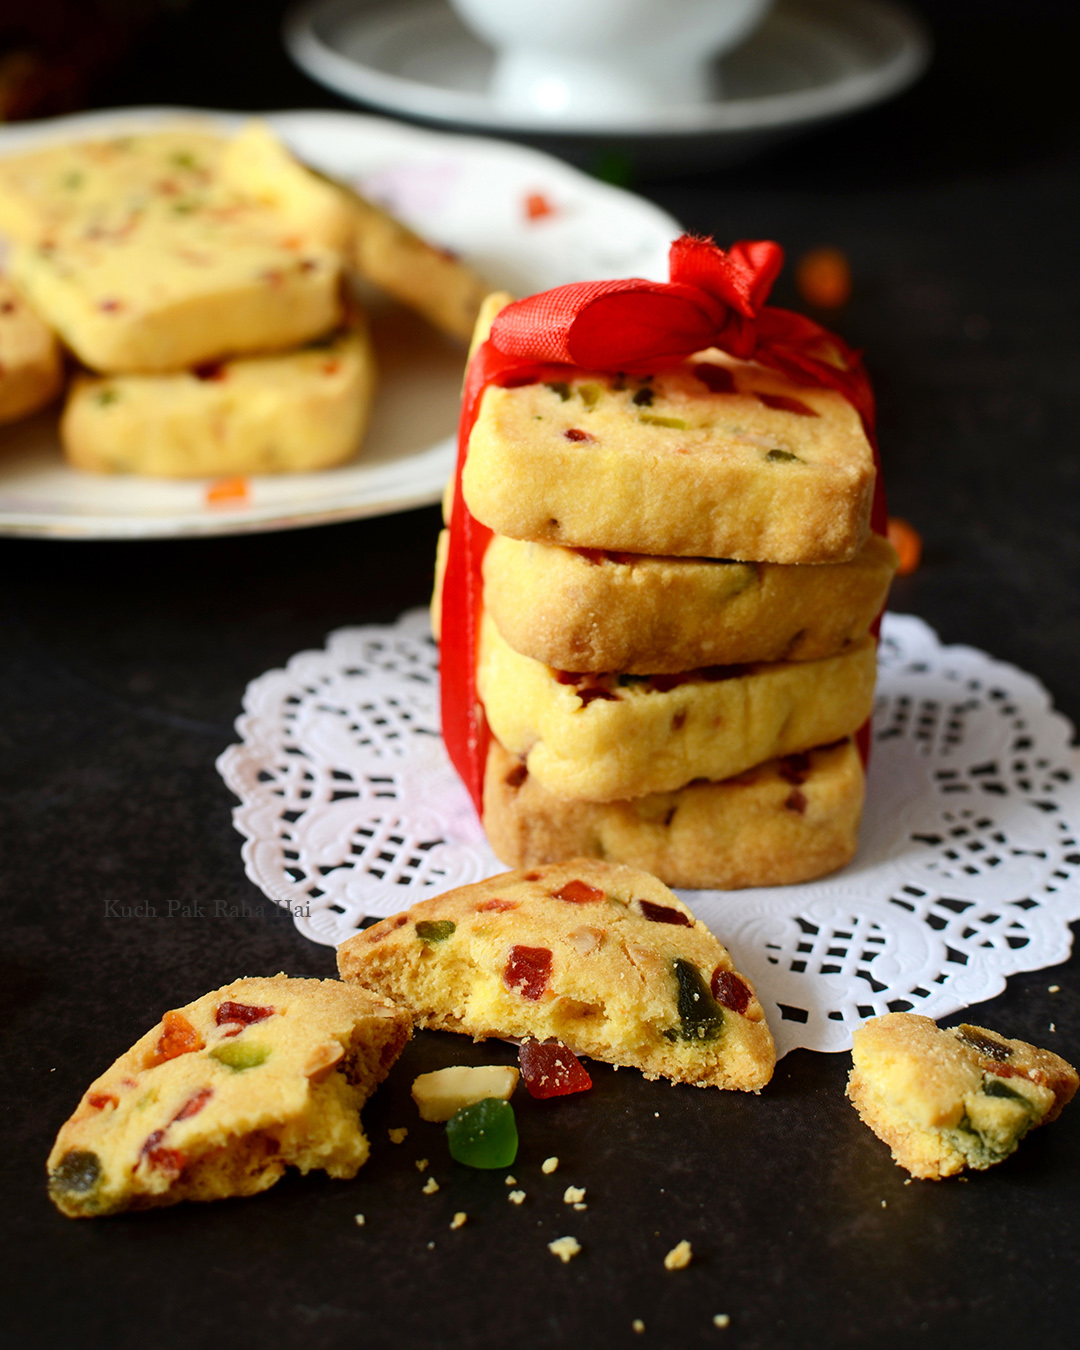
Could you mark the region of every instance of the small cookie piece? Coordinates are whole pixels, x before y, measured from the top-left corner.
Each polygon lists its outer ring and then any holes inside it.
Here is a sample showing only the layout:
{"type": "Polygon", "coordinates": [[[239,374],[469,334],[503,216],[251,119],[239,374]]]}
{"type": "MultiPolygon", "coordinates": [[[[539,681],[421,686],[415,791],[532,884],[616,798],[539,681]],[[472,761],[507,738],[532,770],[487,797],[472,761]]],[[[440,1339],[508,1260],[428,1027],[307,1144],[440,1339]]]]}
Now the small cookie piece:
{"type": "Polygon", "coordinates": [[[671,891],[645,872],[579,858],[568,863],[512,872],[429,899],[350,938],[337,950],[340,975],[409,1007],[419,1025],[487,1038],[558,1040],[578,1055],[639,1068],[647,1077],[756,1092],[769,1081],[776,1058],[772,1038],[750,982],[735,971],[727,950],[671,891]]]}
{"type": "Polygon", "coordinates": [[[962,1024],[956,1028],[940,1029],[931,1019],[912,1013],[894,1013],[875,1018],[854,1031],[853,1066],[846,1091],[865,1124],[890,1147],[896,1163],[920,1179],[942,1179],[966,1168],[985,1169],[1009,1156],[1029,1129],[1055,1119],[1077,1090],[1080,1080],[1075,1069],[1056,1054],[977,1026],[962,1024]]]}
{"type": "Polygon", "coordinates": [[[33,413],[50,402],[60,392],[63,376],[59,347],[53,335],[6,278],[0,276],[0,423],[12,421],[33,413]]]}
{"type": "Polygon", "coordinates": [[[61,422],[61,438],[67,460],[76,467],[95,472],[126,472],[169,477],[190,477],[312,471],[343,463],[359,449],[369,416],[375,381],[374,357],[365,325],[358,320],[327,340],[290,353],[205,364],[184,373],[77,378],[72,385],[61,422]]]}
{"type": "Polygon", "coordinates": [[[513,650],[503,639],[487,613],[480,626],[477,686],[493,734],[508,751],[524,757],[528,770],[546,790],[558,796],[589,801],[614,801],[677,789],[698,778],[719,782],[773,758],[804,751],[853,735],[871,713],[876,666],[876,646],[869,637],[841,654],[815,661],[725,666],[657,676],[575,675],[556,671],[513,650]]]}
{"type": "Polygon", "coordinates": [[[483,824],[493,851],[508,866],[521,868],[585,855],[650,871],[669,886],[724,889],[794,884],[822,876],[848,863],[855,854],[864,792],[863,766],[854,743],[849,741],[770,761],[726,781],[693,783],[675,791],[602,804],[554,797],[530,775],[523,761],[492,741],[485,773],[483,824]]]}
{"type": "Polygon", "coordinates": [[[572,671],[617,671],[634,674],[672,673],[718,664],[812,660],[832,655],[864,639],[882,607],[898,560],[886,539],[873,533],[849,563],[801,566],[665,557],[570,548],[493,536],[483,561],[484,603],[503,637],[514,650],[558,669],[572,671]]]}
{"type": "Polygon", "coordinates": [[[351,1178],[368,1157],[369,1146],[360,1126],[359,1110],[397,1058],[412,1032],[409,1017],[382,998],[332,980],[278,977],[241,979],[169,1013],[90,1086],[72,1117],[61,1129],[48,1160],[50,1198],[69,1217],[86,1217],[180,1202],[254,1194],[274,1184],[290,1164],[305,1172],[319,1168],[338,1178],[351,1178]]]}
{"type": "Polygon", "coordinates": [[[872,450],[855,409],[836,391],[794,384],[769,370],[710,349],[647,380],[586,373],[569,380],[504,388],[492,385],[482,395],[462,477],[462,490],[472,515],[498,533],[524,540],[654,555],[761,561],[789,564],[841,562],[853,558],[867,537],[875,474],[872,450]]]}

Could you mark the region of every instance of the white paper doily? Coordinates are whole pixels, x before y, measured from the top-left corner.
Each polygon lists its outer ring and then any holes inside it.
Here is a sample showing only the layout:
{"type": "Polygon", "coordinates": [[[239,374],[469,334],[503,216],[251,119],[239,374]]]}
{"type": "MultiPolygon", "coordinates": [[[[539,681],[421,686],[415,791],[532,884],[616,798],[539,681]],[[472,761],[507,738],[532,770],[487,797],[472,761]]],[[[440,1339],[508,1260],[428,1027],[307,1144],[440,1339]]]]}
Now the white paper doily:
{"type": "MultiPolygon", "coordinates": [[[[933,631],[918,618],[888,614],[883,627],[873,753],[859,854],[849,867],[816,883],[753,890],[680,892],[755,982],[782,1054],[799,1045],[828,1052],[848,1049],[852,1028],[869,1015],[911,1009],[936,1018],[1000,993],[1009,974],[1059,963],[1071,952],[1069,922],[1080,918],[1080,753],[1072,746],[1073,730],[1036,679],[973,648],[941,645],[933,631]]],[[[243,742],[224,751],[217,768],[242,804],[233,811],[247,874],[271,900],[290,909],[300,933],[317,942],[337,945],[368,916],[394,913],[425,897],[506,870],[489,849],[464,789],[449,765],[439,733],[437,655],[425,612],[413,610],[393,625],[350,628],[331,633],[325,650],[305,652],[250,683],[236,728],[243,742]]]]}

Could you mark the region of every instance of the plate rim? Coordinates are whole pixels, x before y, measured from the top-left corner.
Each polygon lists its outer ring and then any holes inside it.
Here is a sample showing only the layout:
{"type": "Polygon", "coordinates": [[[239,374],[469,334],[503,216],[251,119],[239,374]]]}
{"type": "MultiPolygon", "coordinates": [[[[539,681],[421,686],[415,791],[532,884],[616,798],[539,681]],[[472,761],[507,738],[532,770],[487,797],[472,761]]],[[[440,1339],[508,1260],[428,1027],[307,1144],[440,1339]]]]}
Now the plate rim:
{"type": "MultiPolygon", "coordinates": [[[[891,31],[900,40],[900,50],[878,69],[844,77],[823,89],[799,90],[753,99],[716,100],[702,105],[669,110],[670,116],[658,123],[655,119],[611,125],[506,118],[490,107],[483,95],[462,93],[382,71],[341,54],[318,37],[314,26],[319,17],[371,4],[372,0],[301,0],[286,13],[281,29],[288,56],[311,78],[342,96],[374,104],[386,110],[448,126],[517,135],[567,139],[588,138],[658,142],[675,137],[731,137],[808,126],[881,103],[915,82],[929,65],[934,47],[930,29],[921,17],[897,0],[794,0],[804,9],[832,10],[864,30],[871,25],[891,31]]],[[[436,4],[439,0],[413,0],[413,6],[436,4]]]]}
{"type": "MultiPolygon", "coordinates": [[[[389,515],[439,502],[452,465],[455,437],[443,437],[410,455],[382,462],[388,467],[421,461],[429,483],[411,492],[393,486],[376,500],[350,501],[345,494],[328,501],[334,493],[333,470],[320,471],[328,475],[326,493],[293,512],[279,502],[233,510],[227,508],[169,515],[108,515],[103,512],[74,515],[42,510],[14,511],[0,507],[0,537],[39,538],[75,541],[124,541],[222,536],[279,531],[389,515]],[[429,481],[439,465],[437,486],[429,481]]],[[[376,114],[348,109],[282,109],[244,112],[168,105],[143,105],[86,111],[0,127],[0,156],[71,137],[72,129],[91,135],[113,126],[166,124],[184,119],[234,129],[253,119],[263,119],[287,136],[289,127],[320,122],[343,125],[372,124],[410,140],[459,147],[471,155],[504,156],[536,164],[549,178],[586,187],[593,199],[607,197],[633,203],[635,210],[675,237],[683,227],[672,215],[644,197],[596,179],[543,150],[485,136],[418,126],[376,114]]],[[[0,486],[3,478],[3,463],[0,459],[0,486]]]]}

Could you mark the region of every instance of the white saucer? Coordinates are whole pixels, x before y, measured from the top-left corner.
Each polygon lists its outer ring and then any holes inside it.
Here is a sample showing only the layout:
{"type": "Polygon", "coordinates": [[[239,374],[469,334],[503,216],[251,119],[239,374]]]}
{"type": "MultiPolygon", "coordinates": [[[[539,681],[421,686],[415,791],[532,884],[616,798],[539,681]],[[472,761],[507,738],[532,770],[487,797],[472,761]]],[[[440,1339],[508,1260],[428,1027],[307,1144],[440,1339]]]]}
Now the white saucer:
{"type": "Polygon", "coordinates": [[[723,98],[672,107],[619,130],[543,117],[508,121],[486,93],[493,53],[464,27],[444,0],[309,0],[286,18],[285,44],[292,57],[312,78],[348,97],[401,114],[446,125],[541,139],[576,158],[574,141],[600,141],[604,146],[626,150],[640,167],[679,167],[741,158],[765,144],[886,99],[912,83],[926,67],[932,47],[922,22],[890,0],[780,0],[756,34],[717,66],[723,98]]]}
{"type": "MultiPolygon", "coordinates": [[[[84,539],[170,537],[264,531],[388,513],[438,501],[452,467],[465,351],[399,306],[385,304],[370,311],[380,376],[371,425],[356,461],[323,472],[253,477],[245,501],[209,501],[210,480],[184,481],[78,472],[64,463],[57,438],[56,410],[0,428],[0,534],[84,539]]],[[[308,164],[354,184],[431,240],[463,256],[494,285],[523,295],[571,281],[637,275],[666,280],[668,247],[681,230],[676,221],[651,203],[602,183],[532,149],[496,140],[454,136],[350,112],[267,113],[264,118],[308,164]],[[530,215],[528,201],[542,196],[549,212],[530,215]]],[[[80,115],[0,128],[0,156],[51,141],[92,138],[116,130],[201,118],[217,129],[234,129],[246,119],[231,114],[152,108],[80,115]]]]}

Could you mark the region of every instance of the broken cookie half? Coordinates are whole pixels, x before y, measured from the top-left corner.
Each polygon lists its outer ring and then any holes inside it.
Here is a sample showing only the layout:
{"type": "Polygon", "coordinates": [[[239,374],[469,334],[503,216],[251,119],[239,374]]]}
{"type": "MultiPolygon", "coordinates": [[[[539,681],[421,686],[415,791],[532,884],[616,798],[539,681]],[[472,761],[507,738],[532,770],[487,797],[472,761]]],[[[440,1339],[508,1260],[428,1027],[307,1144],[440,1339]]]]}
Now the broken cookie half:
{"type": "Polygon", "coordinates": [[[774,1043],[750,981],[736,971],[727,950],[669,889],[646,872],[580,858],[571,862],[512,872],[429,899],[354,936],[337,949],[341,976],[408,1007],[420,1027],[461,1032],[475,1037],[561,1042],[576,1054],[640,1069],[647,1077],[756,1092],[770,1080],[775,1061],[774,1043]]]}
{"type": "Polygon", "coordinates": [[[173,1203],[254,1194],[276,1183],[288,1165],[350,1179],[367,1159],[370,1148],[359,1123],[359,1109],[388,1072],[412,1033],[408,1015],[376,995],[330,980],[278,977],[242,979],[169,1013],[93,1083],[58,1136],[48,1160],[50,1198],[69,1217],[85,1217],[173,1203]]]}
{"type": "Polygon", "coordinates": [[[940,1029],[930,1018],[906,1012],[877,1017],[858,1028],[853,1035],[853,1066],[846,1091],[865,1124],[890,1147],[896,1163],[920,1179],[942,1179],[967,1168],[986,1169],[1009,1156],[1029,1129],[1055,1119],[1078,1089],[1077,1070],[1056,1054],[969,1024],[940,1029]]]}

